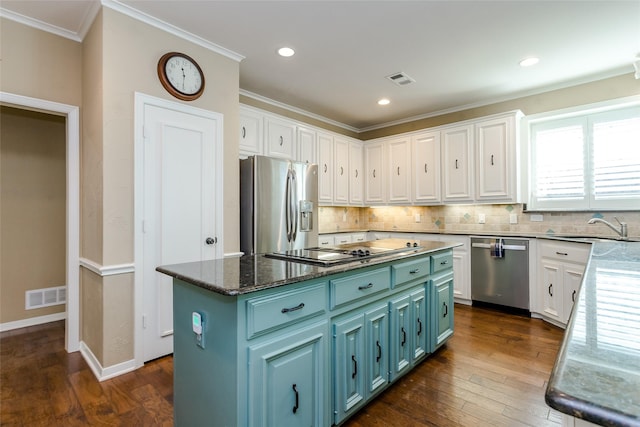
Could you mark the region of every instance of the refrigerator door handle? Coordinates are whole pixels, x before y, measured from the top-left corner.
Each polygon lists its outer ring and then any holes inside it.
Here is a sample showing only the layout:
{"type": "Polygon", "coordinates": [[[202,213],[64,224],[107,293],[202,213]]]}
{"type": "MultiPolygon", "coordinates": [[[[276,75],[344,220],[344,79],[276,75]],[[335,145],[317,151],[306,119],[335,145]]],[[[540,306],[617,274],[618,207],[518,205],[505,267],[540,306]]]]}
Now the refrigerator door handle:
{"type": "Polygon", "coordinates": [[[291,231],[292,236],[291,241],[295,242],[297,238],[299,209],[298,197],[297,184],[297,178],[295,170],[291,170],[291,183],[292,181],[291,190],[292,194],[291,201],[291,212],[293,217],[293,221],[291,231]]]}
{"type": "Polygon", "coordinates": [[[289,169],[287,172],[285,191],[285,215],[286,229],[287,239],[290,243],[292,239],[291,226],[291,208],[290,210],[291,202],[291,172],[289,169]]]}

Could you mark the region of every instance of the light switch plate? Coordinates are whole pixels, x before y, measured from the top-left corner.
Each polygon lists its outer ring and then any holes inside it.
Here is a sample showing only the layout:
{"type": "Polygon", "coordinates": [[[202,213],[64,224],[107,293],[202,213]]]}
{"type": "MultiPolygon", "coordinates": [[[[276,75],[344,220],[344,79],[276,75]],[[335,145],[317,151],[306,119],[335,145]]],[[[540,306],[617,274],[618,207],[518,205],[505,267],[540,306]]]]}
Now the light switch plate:
{"type": "Polygon", "coordinates": [[[486,220],[486,215],[484,213],[480,213],[479,215],[478,213],[478,223],[481,224],[485,224],[486,220]]]}
{"type": "Polygon", "coordinates": [[[417,213],[414,216],[415,221],[416,223],[420,223],[421,221],[421,214],[417,213]]]}
{"type": "Polygon", "coordinates": [[[510,223],[511,224],[517,224],[518,222],[517,214],[513,213],[509,215],[510,223]]]}

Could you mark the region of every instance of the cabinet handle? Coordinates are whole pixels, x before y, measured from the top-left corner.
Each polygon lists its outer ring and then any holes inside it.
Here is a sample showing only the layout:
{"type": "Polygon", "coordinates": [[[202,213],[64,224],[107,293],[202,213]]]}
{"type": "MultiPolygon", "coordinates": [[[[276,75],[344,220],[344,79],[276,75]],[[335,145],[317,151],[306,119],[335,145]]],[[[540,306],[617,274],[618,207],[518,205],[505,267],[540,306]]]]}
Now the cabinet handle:
{"type": "Polygon", "coordinates": [[[340,175],[342,176],[344,172],[344,169],[341,165],[340,170],[340,175]]]}
{"type": "Polygon", "coordinates": [[[290,308],[283,308],[281,311],[281,313],[287,313],[299,310],[301,310],[306,305],[303,303],[298,304],[300,305],[290,308]]]}
{"type": "Polygon", "coordinates": [[[455,162],[455,169],[456,169],[460,168],[458,166],[458,159],[456,159],[455,162]]]}
{"type": "Polygon", "coordinates": [[[358,175],[358,171],[356,168],[355,172],[355,176],[357,179],[358,175]]]}
{"type": "Polygon", "coordinates": [[[356,377],[357,373],[357,362],[355,358],[355,355],[352,355],[351,359],[353,363],[353,367],[352,378],[353,379],[356,377]]]}
{"type": "Polygon", "coordinates": [[[401,327],[401,331],[403,335],[402,342],[401,340],[401,345],[403,348],[406,342],[406,332],[404,328],[405,327],[401,327]]]}
{"type": "Polygon", "coordinates": [[[428,167],[426,162],[424,165],[424,172],[427,173],[428,173],[428,167]]]}
{"type": "Polygon", "coordinates": [[[284,145],[283,144],[283,136],[280,136],[280,146],[284,145]]]}
{"type": "Polygon", "coordinates": [[[493,167],[494,163],[494,156],[492,153],[490,162],[493,167]]]}
{"type": "Polygon", "coordinates": [[[550,296],[553,296],[553,293],[552,288],[553,284],[551,283],[548,288],[548,292],[550,296]]]}
{"type": "Polygon", "coordinates": [[[324,173],[328,172],[327,171],[327,165],[325,162],[324,167],[324,173]]]}
{"type": "Polygon", "coordinates": [[[373,169],[373,176],[375,179],[376,175],[376,171],[377,170],[373,169]]]}
{"type": "Polygon", "coordinates": [[[409,273],[410,274],[415,274],[419,272],[420,271],[419,268],[415,268],[417,269],[410,270],[409,273]]]}
{"type": "Polygon", "coordinates": [[[575,302],[576,290],[573,290],[572,295],[572,302],[575,302]]]}
{"type": "Polygon", "coordinates": [[[246,136],[246,129],[244,125],[242,128],[242,138],[244,139],[246,136]]]}
{"type": "Polygon", "coordinates": [[[568,253],[560,252],[556,251],[556,254],[559,255],[564,256],[568,256],[568,253]]]}
{"type": "Polygon", "coordinates": [[[420,318],[417,319],[418,327],[417,336],[420,336],[422,331],[422,323],[420,319],[420,318]]]}
{"type": "Polygon", "coordinates": [[[293,413],[295,414],[297,411],[299,407],[299,395],[296,384],[292,384],[294,385],[292,387],[295,394],[295,404],[292,410],[293,413]]]}
{"type": "Polygon", "coordinates": [[[362,285],[357,288],[360,290],[364,290],[369,289],[373,287],[373,283],[369,283],[366,285],[362,285]]]}
{"type": "Polygon", "coordinates": [[[448,260],[445,260],[440,262],[441,265],[445,265],[448,264],[448,260]]]}
{"type": "Polygon", "coordinates": [[[380,360],[382,355],[382,349],[380,345],[379,341],[376,341],[376,344],[378,352],[376,359],[377,364],[380,360]]]}
{"type": "Polygon", "coordinates": [[[443,306],[444,310],[443,318],[447,316],[448,314],[448,307],[446,303],[447,302],[443,302],[443,306]]]}
{"type": "Polygon", "coordinates": [[[398,165],[397,170],[397,175],[400,175],[400,168],[398,165]]]}

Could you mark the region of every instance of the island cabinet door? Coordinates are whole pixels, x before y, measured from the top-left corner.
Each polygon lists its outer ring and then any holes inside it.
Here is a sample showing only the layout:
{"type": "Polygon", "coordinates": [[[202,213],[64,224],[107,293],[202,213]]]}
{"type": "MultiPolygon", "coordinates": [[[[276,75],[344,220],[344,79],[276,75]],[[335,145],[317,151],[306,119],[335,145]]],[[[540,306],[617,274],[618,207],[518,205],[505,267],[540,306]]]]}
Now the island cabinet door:
{"type": "Polygon", "coordinates": [[[452,336],[454,329],[454,316],[453,293],[453,272],[448,272],[433,278],[434,301],[433,312],[433,324],[434,328],[433,335],[434,339],[433,346],[433,350],[439,347],[448,339],[452,336]]]}
{"type": "Polygon", "coordinates": [[[419,289],[411,293],[411,308],[412,320],[414,324],[412,338],[412,362],[416,362],[425,356],[428,351],[427,343],[429,321],[427,322],[427,308],[426,296],[424,286],[419,289]]]}
{"type": "Polygon", "coordinates": [[[411,307],[411,298],[409,294],[404,294],[390,302],[390,328],[391,356],[390,363],[391,361],[390,380],[392,381],[405,372],[409,370],[413,358],[411,348],[412,334],[411,307]]]}
{"type": "Polygon", "coordinates": [[[325,376],[328,372],[326,346],[326,321],[296,333],[249,348],[248,426],[325,426],[331,423],[327,420],[327,408],[328,402],[325,376]]]}
{"type": "Polygon", "coordinates": [[[338,424],[361,406],[365,398],[365,378],[364,363],[365,359],[364,332],[364,314],[360,314],[334,323],[334,335],[335,339],[334,352],[334,407],[335,424],[338,424]]]}
{"type": "Polygon", "coordinates": [[[367,398],[382,390],[388,382],[388,355],[389,351],[388,326],[389,321],[388,306],[385,302],[365,312],[366,353],[366,368],[367,398]]]}

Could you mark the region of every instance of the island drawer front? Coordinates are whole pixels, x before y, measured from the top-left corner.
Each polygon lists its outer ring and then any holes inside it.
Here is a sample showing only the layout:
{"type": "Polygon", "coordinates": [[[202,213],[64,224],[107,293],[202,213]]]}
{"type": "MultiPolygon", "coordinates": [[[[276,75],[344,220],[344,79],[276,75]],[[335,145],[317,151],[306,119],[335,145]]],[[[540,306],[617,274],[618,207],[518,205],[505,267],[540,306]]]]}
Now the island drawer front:
{"type": "Polygon", "coordinates": [[[429,275],[431,267],[430,257],[423,257],[419,259],[404,262],[392,266],[392,287],[393,287],[425,277],[429,275]]]}
{"type": "Polygon", "coordinates": [[[326,309],[326,281],[314,285],[273,295],[249,299],[246,304],[247,314],[247,339],[267,333],[287,326],[292,323],[297,322],[325,313],[326,309]]]}
{"type": "Polygon", "coordinates": [[[431,264],[432,273],[436,273],[453,267],[453,253],[451,250],[446,252],[434,255],[431,258],[432,266],[431,264]]]}
{"type": "Polygon", "coordinates": [[[389,267],[384,267],[364,273],[354,275],[340,279],[330,280],[330,308],[333,309],[359,300],[380,292],[388,290],[390,286],[390,271],[389,267]]]}
{"type": "Polygon", "coordinates": [[[547,241],[542,241],[539,246],[540,248],[540,256],[542,257],[558,259],[564,261],[574,262],[584,264],[587,262],[591,249],[591,243],[562,242],[547,241]]]}

